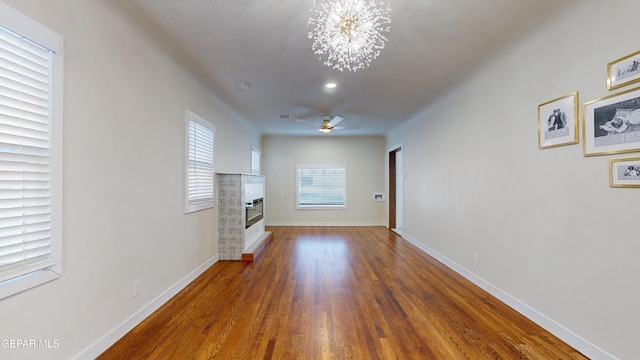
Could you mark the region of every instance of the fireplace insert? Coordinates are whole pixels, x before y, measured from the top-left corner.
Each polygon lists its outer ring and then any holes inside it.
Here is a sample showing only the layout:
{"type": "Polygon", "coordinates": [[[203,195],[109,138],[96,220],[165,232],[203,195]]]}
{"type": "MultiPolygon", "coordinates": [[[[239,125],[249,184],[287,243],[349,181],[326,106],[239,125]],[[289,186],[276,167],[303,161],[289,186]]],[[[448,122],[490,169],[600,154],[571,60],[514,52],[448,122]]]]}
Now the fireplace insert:
{"type": "Polygon", "coordinates": [[[263,219],[263,198],[259,198],[248,202],[246,202],[246,219],[245,228],[248,228],[263,219]]]}

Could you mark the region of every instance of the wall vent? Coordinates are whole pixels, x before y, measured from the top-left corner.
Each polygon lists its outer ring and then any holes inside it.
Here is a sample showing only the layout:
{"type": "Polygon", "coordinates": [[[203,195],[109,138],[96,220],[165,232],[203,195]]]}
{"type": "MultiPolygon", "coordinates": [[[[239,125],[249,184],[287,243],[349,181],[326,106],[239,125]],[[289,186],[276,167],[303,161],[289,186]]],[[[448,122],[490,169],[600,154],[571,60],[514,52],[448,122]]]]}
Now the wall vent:
{"type": "Polygon", "coordinates": [[[278,117],[280,119],[291,119],[291,115],[287,114],[279,114],[278,117]]]}

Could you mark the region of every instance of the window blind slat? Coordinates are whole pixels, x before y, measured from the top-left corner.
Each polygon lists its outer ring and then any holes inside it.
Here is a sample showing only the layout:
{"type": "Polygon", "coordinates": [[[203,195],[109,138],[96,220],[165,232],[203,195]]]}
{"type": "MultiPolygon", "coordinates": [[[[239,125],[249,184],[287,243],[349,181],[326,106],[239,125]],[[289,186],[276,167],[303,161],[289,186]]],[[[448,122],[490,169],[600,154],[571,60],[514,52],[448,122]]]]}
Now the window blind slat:
{"type": "Polygon", "coordinates": [[[19,98],[17,99],[5,96],[0,93],[0,102],[3,106],[7,108],[7,115],[20,114],[17,116],[23,116],[24,112],[29,113],[35,118],[40,117],[41,119],[49,116],[49,109],[38,104],[27,101],[27,98],[21,99],[19,98]]]}
{"type": "Polygon", "coordinates": [[[23,135],[17,135],[4,133],[0,133],[0,144],[13,145],[24,147],[28,147],[48,150],[49,146],[49,140],[45,138],[46,139],[41,139],[28,135],[39,135],[36,133],[31,133],[23,135]]]}
{"type": "Polygon", "coordinates": [[[20,161],[10,162],[0,161],[0,182],[3,180],[7,180],[12,181],[18,179],[26,179],[32,181],[48,181],[50,175],[49,168],[50,168],[48,164],[36,164],[25,162],[18,162],[20,161]]]}
{"type": "Polygon", "coordinates": [[[20,127],[24,129],[24,131],[31,131],[43,133],[50,133],[50,128],[48,123],[44,123],[36,121],[32,121],[24,118],[16,117],[0,113],[0,125],[8,127],[12,126],[15,127],[20,127]]]}
{"type": "MultiPolygon", "coordinates": [[[[9,207],[0,208],[0,221],[3,221],[7,218],[12,218],[18,216],[49,215],[51,210],[49,204],[45,203],[31,206],[9,207]]],[[[47,222],[50,218],[50,216],[46,216],[47,222]]]]}
{"type": "MultiPolygon", "coordinates": [[[[24,208],[36,207],[45,206],[50,206],[51,201],[50,197],[41,197],[39,198],[33,197],[29,198],[21,198],[15,199],[3,198],[0,202],[0,211],[5,209],[24,208]]],[[[2,230],[0,228],[0,233],[2,230]]]]}
{"type": "MultiPolygon", "coordinates": [[[[21,126],[18,124],[5,123],[3,121],[0,125],[0,134],[10,135],[14,137],[24,138],[29,139],[32,141],[46,142],[50,141],[50,135],[48,129],[31,128],[29,127],[21,126]]],[[[14,143],[18,144],[23,143],[17,139],[14,143]]]]}
{"type": "MultiPolygon", "coordinates": [[[[4,42],[0,39],[0,68],[4,69],[2,77],[24,84],[26,86],[46,92],[50,81],[49,76],[49,71],[47,65],[41,62],[34,62],[33,59],[26,59],[19,56],[21,55],[2,47],[4,42]]],[[[49,58],[43,58],[44,62],[49,62],[49,58]]]]}
{"type": "Polygon", "coordinates": [[[15,85],[19,85],[3,77],[0,77],[0,96],[7,98],[7,104],[11,99],[15,104],[24,103],[32,104],[35,106],[39,107],[45,111],[47,110],[48,100],[49,99],[45,98],[39,97],[35,90],[30,92],[23,91],[30,89],[20,88],[13,89],[9,86],[15,85]]]}
{"type": "Polygon", "coordinates": [[[39,66],[43,69],[42,73],[46,73],[45,69],[49,68],[49,55],[50,51],[27,40],[13,32],[3,27],[0,27],[0,47],[8,52],[12,53],[23,59],[39,66]]]}
{"type": "Polygon", "coordinates": [[[12,62],[8,59],[1,56],[2,49],[0,51],[0,68],[3,69],[0,81],[4,87],[14,90],[19,90],[22,92],[29,94],[38,98],[46,98],[48,95],[49,84],[45,74],[41,74],[30,69],[26,68],[19,64],[12,62]]]}
{"type": "MultiPolygon", "coordinates": [[[[28,109],[22,108],[13,103],[11,99],[4,97],[0,96],[0,114],[0,118],[11,117],[15,118],[48,125],[49,121],[49,113],[28,111],[28,109]]],[[[30,126],[26,123],[25,121],[25,126],[30,126]]]]}
{"type": "Polygon", "coordinates": [[[28,162],[34,157],[48,157],[50,154],[50,149],[45,147],[31,146],[25,146],[17,144],[12,144],[4,143],[0,142],[0,154],[4,153],[19,154],[23,156],[23,162],[28,162]]]}
{"type": "Polygon", "coordinates": [[[3,189],[3,198],[0,203],[6,200],[16,199],[17,200],[21,199],[34,198],[48,198],[50,193],[49,189],[3,189]]]}
{"type": "MultiPolygon", "coordinates": [[[[50,233],[51,227],[50,221],[48,222],[34,223],[29,225],[29,232],[25,232],[17,231],[15,226],[11,226],[3,227],[0,231],[0,239],[9,239],[16,237],[20,238],[23,241],[32,237],[37,237],[39,233],[44,232],[50,233]]],[[[0,241],[3,245],[4,243],[9,244],[14,243],[8,240],[4,241],[4,240],[0,241]]],[[[0,253],[2,253],[2,247],[0,247],[0,253]]],[[[16,226],[22,226],[21,224],[16,226]]]]}
{"type": "Polygon", "coordinates": [[[7,236],[0,236],[0,248],[4,249],[5,248],[11,245],[15,245],[24,242],[29,242],[45,240],[51,237],[50,228],[37,232],[32,232],[28,234],[24,234],[7,236]]]}
{"type": "Polygon", "coordinates": [[[32,231],[40,231],[48,228],[51,218],[49,214],[23,214],[17,213],[12,217],[8,217],[0,219],[0,226],[6,229],[12,228],[16,228],[14,231],[10,230],[6,230],[14,234],[25,234],[32,231]]]}
{"type": "Polygon", "coordinates": [[[2,151],[2,146],[0,143],[0,159],[5,160],[0,162],[3,170],[10,170],[14,169],[18,166],[27,166],[27,164],[34,169],[40,169],[33,171],[40,172],[49,172],[50,164],[50,159],[47,157],[48,151],[44,151],[43,154],[37,155],[27,155],[15,152],[2,151]]]}
{"type": "Polygon", "coordinates": [[[27,241],[16,242],[15,244],[3,246],[2,251],[0,254],[0,264],[6,264],[12,262],[8,260],[22,257],[26,259],[37,257],[43,255],[39,252],[51,246],[50,237],[43,237],[45,238],[34,239],[27,241]]]}

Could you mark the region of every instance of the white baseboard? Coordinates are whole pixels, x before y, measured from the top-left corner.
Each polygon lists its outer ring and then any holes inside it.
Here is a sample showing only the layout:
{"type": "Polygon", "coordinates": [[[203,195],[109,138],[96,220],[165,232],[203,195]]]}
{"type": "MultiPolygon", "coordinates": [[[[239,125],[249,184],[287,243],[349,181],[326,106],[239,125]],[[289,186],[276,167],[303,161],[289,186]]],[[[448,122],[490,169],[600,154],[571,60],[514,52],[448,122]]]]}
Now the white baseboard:
{"type": "Polygon", "coordinates": [[[343,226],[385,226],[384,222],[267,222],[264,226],[315,226],[320,227],[343,226]]]}
{"type": "Polygon", "coordinates": [[[402,237],[443,264],[472,282],[521,314],[562,340],[591,359],[596,360],[618,360],[617,358],[585,340],[565,327],[546,316],[476,275],[410,236],[402,232],[402,237]]]}
{"type": "Polygon", "coordinates": [[[131,316],[98,341],[75,357],[76,360],[90,360],[94,359],[106,350],[131,330],[183,289],[194,280],[219,260],[219,256],[215,255],[190,273],[131,316]]]}

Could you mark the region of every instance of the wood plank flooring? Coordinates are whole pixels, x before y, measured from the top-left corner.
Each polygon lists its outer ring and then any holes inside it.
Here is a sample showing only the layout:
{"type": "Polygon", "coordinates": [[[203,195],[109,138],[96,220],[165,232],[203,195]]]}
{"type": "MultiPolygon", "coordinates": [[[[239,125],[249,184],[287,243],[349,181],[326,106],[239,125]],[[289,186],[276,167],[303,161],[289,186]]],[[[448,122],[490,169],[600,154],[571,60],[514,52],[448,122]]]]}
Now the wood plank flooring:
{"type": "Polygon", "coordinates": [[[420,359],[587,359],[583,355],[387,229],[380,227],[269,227],[274,236],[258,261],[247,265],[241,262],[219,261],[186,288],[101,355],[99,359],[420,359]]]}

